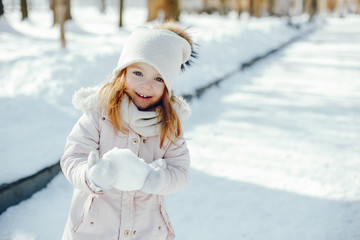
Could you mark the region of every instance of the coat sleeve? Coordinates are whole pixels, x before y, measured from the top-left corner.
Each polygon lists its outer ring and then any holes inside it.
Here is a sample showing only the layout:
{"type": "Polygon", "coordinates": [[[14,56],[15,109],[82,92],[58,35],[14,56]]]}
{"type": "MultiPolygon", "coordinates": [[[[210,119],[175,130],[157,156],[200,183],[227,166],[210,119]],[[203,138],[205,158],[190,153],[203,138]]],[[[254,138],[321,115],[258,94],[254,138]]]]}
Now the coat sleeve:
{"type": "Polygon", "coordinates": [[[94,111],[88,111],[82,115],[73,128],[67,139],[65,148],[64,153],[60,161],[61,168],[65,176],[75,188],[85,192],[96,193],[96,191],[91,188],[87,180],[87,165],[88,157],[89,153],[93,150],[98,150],[99,146],[100,133],[99,128],[99,120],[98,113],[94,111]]]}
{"type": "Polygon", "coordinates": [[[155,161],[152,165],[153,169],[146,180],[144,186],[141,191],[148,193],[155,194],[160,194],[162,195],[175,193],[181,189],[187,184],[189,176],[190,157],[188,149],[186,143],[183,139],[178,139],[175,143],[171,143],[165,153],[163,158],[155,161]]]}

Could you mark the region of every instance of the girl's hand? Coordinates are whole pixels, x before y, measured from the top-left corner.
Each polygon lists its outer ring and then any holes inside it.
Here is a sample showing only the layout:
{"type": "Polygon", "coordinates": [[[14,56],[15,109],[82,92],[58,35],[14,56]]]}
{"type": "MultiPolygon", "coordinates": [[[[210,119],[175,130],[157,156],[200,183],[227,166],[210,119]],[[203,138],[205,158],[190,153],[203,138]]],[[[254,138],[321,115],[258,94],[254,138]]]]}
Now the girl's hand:
{"type": "MultiPolygon", "coordinates": [[[[89,153],[88,162],[88,174],[87,174],[90,185],[95,185],[96,188],[100,188],[100,190],[107,190],[111,189],[114,185],[116,181],[116,169],[114,169],[113,165],[110,161],[102,160],[104,159],[99,159],[99,156],[97,151],[93,151],[89,153]]],[[[94,189],[97,190],[99,189],[94,189]]]]}
{"type": "MultiPolygon", "coordinates": [[[[114,148],[106,153],[100,161],[107,162],[107,166],[111,166],[111,171],[107,170],[109,174],[114,174],[115,181],[112,186],[118,189],[123,191],[127,191],[140,190],[144,185],[145,181],[149,174],[152,168],[142,159],[138,157],[129,149],[124,149],[114,148]]],[[[105,177],[103,178],[109,179],[105,177]]]]}
{"type": "Polygon", "coordinates": [[[128,149],[114,148],[108,152],[100,159],[97,152],[93,151],[89,154],[88,163],[89,168],[88,173],[89,181],[102,190],[108,190],[114,187],[123,191],[132,191],[141,189],[144,185],[145,181],[149,174],[152,168],[142,159],[136,156],[133,152],[128,149]]]}

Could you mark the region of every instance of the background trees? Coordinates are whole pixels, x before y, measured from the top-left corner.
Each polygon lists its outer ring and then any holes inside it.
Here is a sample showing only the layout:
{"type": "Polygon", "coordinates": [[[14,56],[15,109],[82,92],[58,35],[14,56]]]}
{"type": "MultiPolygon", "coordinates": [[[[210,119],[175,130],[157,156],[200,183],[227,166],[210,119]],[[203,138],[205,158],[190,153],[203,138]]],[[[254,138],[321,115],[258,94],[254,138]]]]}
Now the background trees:
{"type": "MultiPolygon", "coordinates": [[[[269,16],[292,16],[305,13],[309,15],[310,21],[318,12],[327,13],[335,12],[342,18],[346,12],[360,13],[360,0],[93,0],[98,3],[93,5],[102,13],[106,15],[107,9],[117,10],[119,15],[118,27],[126,26],[126,22],[123,22],[123,13],[126,9],[128,1],[132,3],[137,2],[142,4],[147,3],[147,14],[146,18],[147,22],[154,21],[170,20],[181,21],[181,12],[186,11],[195,14],[203,13],[212,14],[217,14],[225,16],[234,11],[238,16],[253,17],[259,18],[269,16]]],[[[60,30],[61,44],[62,48],[66,46],[65,35],[65,22],[72,19],[71,6],[71,0],[39,0],[35,1],[19,0],[0,0],[0,16],[6,16],[6,9],[9,8],[13,10],[18,8],[21,13],[21,20],[27,19],[32,6],[40,3],[49,5],[53,13],[52,26],[58,25],[60,30]]],[[[86,4],[92,6],[87,0],[72,0],[77,4],[86,4]]]]}

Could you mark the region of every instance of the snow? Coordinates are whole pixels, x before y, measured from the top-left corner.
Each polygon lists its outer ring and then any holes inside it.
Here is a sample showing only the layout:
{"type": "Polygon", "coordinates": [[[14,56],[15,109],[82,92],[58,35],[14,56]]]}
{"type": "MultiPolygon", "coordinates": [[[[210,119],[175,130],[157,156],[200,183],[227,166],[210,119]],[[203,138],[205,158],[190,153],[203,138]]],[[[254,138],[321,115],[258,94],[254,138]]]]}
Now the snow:
{"type": "MultiPolygon", "coordinates": [[[[350,15],[342,19],[328,17],[325,24],[314,33],[248,69],[229,78],[217,88],[212,88],[201,98],[191,102],[193,114],[184,127],[191,156],[190,184],[183,190],[167,197],[167,207],[179,240],[194,239],[227,239],[356,240],[360,239],[360,104],[360,17],[350,15]]],[[[2,127],[0,129],[1,157],[0,183],[10,182],[31,174],[57,161],[61,156],[66,137],[80,113],[71,107],[71,97],[74,91],[82,87],[95,85],[102,81],[115,65],[123,43],[131,30],[145,20],[143,8],[128,8],[125,20],[128,25],[124,30],[116,30],[116,11],[110,9],[104,18],[91,7],[73,7],[75,20],[66,26],[71,29],[67,50],[60,49],[57,30],[50,28],[50,13],[41,9],[33,9],[30,21],[19,24],[18,12],[10,12],[0,20],[0,102],[2,127]]],[[[190,26],[199,45],[199,59],[194,66],[182,75],[178,83],[178,93],[188,93],[208,82],[237,68],[241,63],[278,45],[312,26],[307,26],[299,30],[287,26],[285,19],[270,18],[256,19],[237,19],[231,15],[228,17],[184,14],[181,21],[190,26]]],[[[46,188],[0,215],[0,238],[5,240],[60,239],[68,214],[73,188],[60,173],[46,188]]]]}
{"type": "MultiPolygon", "coordinates": [[[[20,22],[19,11],[6,12],[5,18],[0,19],[0,42],[0,101],[2,110],[7,112],[0,133],[1,148],[3,157],[0,161],[2,165],[11,162],[11,167],[0,169],[0,183],[9,183],[30,175],[58,161],[65,143],[64,139],[81,113],[74,109],[71,103],[72,94],[81,87],[93,86],[103,82],[115,67],[123,44],[130,32],[137,26],[145,23],[146,18],[145,1],[132,1],[125,12],[124,23],[126,27],[120,31],[116,28],[118,19],[116,8],[109,8],[106,15],[99,14],[96,7],[89,5],[82,6],[75,3],[72,9],[74,21],[66,23],[68,46],[65,50],[60,48],[58,28],[51,28],[51,12],[44,8],[33,8],[30,13],[30,21],[20,22]],[[24,105],[17,117],[9,111],[8,101],[14,109],[15,105],[24,105]],[[30,141],[34,148],[41,148],[41,151],[31,151],[30,143],[24,146],[24,151],[18,151],[19,147],[30,141]],[[28,130],[21,132],[21,138],[16,130],[19,124],[28,130]],[[22,165],[24,157],[29,164],[25,167],[22,165]],[[47,119],[42,121],[36,123],[36,119],[47,119]],[[22,120],[14,121],[15,117],[19,119],[24,116],[22,120]],[[6,146],[10,139],[11,147],[6,146]],[[30,123],[27,118],[34,119],[30,123]]],[[[237,69],[241,63],[264,53],[315,26],[306,24],[300,30],[287,26],[287,18],[239,19],[232,15],[226,17],[215,15],[199,15],[183,14],[182,21],[185,26],[189,26],[195,41],[199,46],[199,58],[191,69],[182,74],[176,86],[177,94],[193,93],[196,88],[201,87],[217,78],[237,69]]],[[[295,21],[301,21],[302,16],[295,21]]]]}
{"type": "Polygon", "coordinates": [[[89,179],[102,189],[110,189],[113,187],[123,191],[132,191],[141,189],[147,177],[152,169],[150,165],[146,164],[144,160],[137,157],[130,149],[125,149],[113,148],[113,149],[104,154],[104,155],[100,160],[98,154],[94,152],[90,152],[88,165],[89,167],[89,179]]]}

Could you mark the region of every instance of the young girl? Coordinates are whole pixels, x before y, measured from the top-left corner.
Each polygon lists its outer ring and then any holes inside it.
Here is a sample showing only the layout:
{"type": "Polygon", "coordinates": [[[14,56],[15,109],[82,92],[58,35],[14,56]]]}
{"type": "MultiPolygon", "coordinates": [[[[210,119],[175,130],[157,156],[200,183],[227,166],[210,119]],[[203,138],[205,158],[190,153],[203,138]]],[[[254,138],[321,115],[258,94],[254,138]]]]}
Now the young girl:
{"type": "Polygon", "coordinates": [[[117,66],[113,71],[113,76],[110,82],[98,89],[83,89],[74,95],[73,101],[75,106],[84,112],[68,137],[64,154],[61,160],[62,172],[75,188],[70,211],[62,240],[116,240],[120,239],[149,240],[174,239],[175,235],[164,205],[164,196],[178,191],[188,182],[189,153],[182,135],[182,126],[181,121],[189,116],[191,110],[186,102],[173,94],[173,88],[181,69],[188,65],[193,54],[193,43],[184,29],[173,23],[167,23],[155,28],[139,27],[132,33],[123,48],[117,66]]]}

